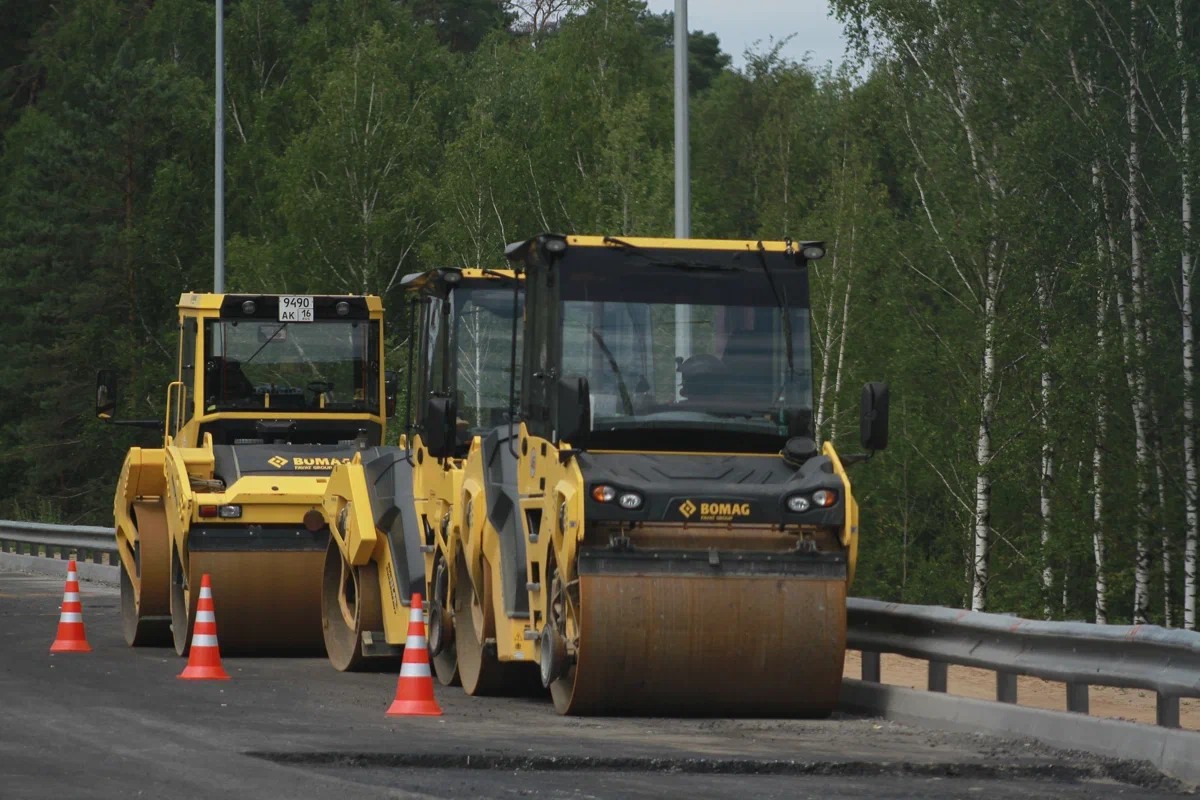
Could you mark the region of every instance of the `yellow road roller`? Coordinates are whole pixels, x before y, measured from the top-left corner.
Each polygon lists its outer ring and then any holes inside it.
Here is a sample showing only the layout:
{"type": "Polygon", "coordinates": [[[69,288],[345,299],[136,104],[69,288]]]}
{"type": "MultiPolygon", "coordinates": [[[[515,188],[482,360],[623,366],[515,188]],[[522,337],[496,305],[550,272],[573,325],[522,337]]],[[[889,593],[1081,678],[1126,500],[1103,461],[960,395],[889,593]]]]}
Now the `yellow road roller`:
{"type": "MultiPolygon", "coordinates": [[[[825,254],[822,242],[678,240],[544,235],[510,245],[506,257],[523,274],[526,308],[519,330],[522,353],[513,398],[520,418],[471,441],[459,487],[443,526],[451,585],[444,609],[431,610],[431,646],[452,644],[461,683],[468,695],[503,689],[525,672],[539,678],[562,714],[662,714],[744,716],[823,716],[838,700],[845,650],[847,591],[854,577],[859,515],[845,467],[870,457],[868,453],[839,455],[829,441],[817,448],[813,420],[808,266],[825,254]]],[[[863,388],[861,441],[870,454],[887,446],[887,385],[871,382],[863,388]]],[[[441,443],[453,435],[454,397],[435,398],[425,417],[426,442],[441,443]]]]}
{"type": "Polygon", "coordinates": [[[120,563],[123,631],[129,645],[173,644],[181,656],[188,650],[202,574],[211,574],[221,648],[226,653],[319,652],[323,643],[320,588],[330,532],[320,509],[334,465],[378,451],[395,404],[394,379],[384,368],[383,308],[379,297],[185,293],[180,298],[177,378],[168,385],[164,420],[116,420],[118,379],[112,370],[100,370],[97,380],[97,416],[106,421],[164,429],[163,447],[130,449],[115,493],[114,516],[120,563]]]}
{"type": "Polygon", "coordinates": [[[407,417],[399,447],[361,452],[333,469],[322,502],[322,513],[332,532],[325,556],[322,583],[322,628],[328,658],[338,670],[357,670],[385,663],[371,657],[394,657],[403,653],[413,592],[427,597],[435,673],[443,684],[455,683],[457,666],[450,631],[443,628],[443,605],[450,589],[448,566],[454,564],[454,552],[447,549],[462,481],[462,463],[473,443],[490,432],[512,424],[513,365],[519,361],[513,324],[523,310],[520,282],[513,271],[439,269],[404,277],[403,284],[416,306],[410,315],[415,327],[410,333],[416,363],[406,370],[413,417],[407,417]]]}

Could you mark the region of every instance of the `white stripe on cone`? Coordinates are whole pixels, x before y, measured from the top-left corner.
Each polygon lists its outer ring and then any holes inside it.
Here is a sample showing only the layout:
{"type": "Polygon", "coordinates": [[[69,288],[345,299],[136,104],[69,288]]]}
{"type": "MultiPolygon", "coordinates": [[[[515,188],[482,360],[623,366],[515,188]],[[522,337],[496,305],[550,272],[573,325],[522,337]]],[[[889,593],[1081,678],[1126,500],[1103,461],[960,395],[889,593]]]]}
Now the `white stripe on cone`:
{"type": "Polygon", "coordinates": [[[419,622],[424,623],[424,618],[422,609],[419,607],[412,607],[410,610],[410,622],[419,622]]]}
{"type": "Polygon", "coordinates": [[[212,599],[212,593],[210,587],[201,587],[200,592],[199,599],[212,599]]]}
{"type": "Polygon", "coordinates": [[[82,623],[82,614],[78,612],[62,612],[60,616],[60,622],[69,623],[82,623]]]}
{"type": "Polygon", "coordinates": [[[215,616],[213,611],[205,610],[200,610],[196,612],[195,622],[200,623],[215,623],[215,616]]]}
{"type": "Polygon", "coordinates": [[[418,678],[431,677],[430,666],[426,663],[403,663],[400,672],[400,678],[418,678]]]}
{"type": "Polygon", "coordinates": [[[192,645],[194,647],[218,647],[217,636],[213,634],[195,634],[193,638],[192,645]]]}
{"type": "Polygon", "coordinates": [[[411,635],[407,635],[405,648],[427,649],[426,637],[419,635],[411,635]]]}
{"type": "Polygon", "coordinates": [[[78,581],[77,573],[74,571],[69,571],[67,575],[67,581],[78,581]]]}
{"type": "Polygon", "coordinates": [[[63,602],[80,602],[80,596],[78,592],[64,592],[63,602]]]}

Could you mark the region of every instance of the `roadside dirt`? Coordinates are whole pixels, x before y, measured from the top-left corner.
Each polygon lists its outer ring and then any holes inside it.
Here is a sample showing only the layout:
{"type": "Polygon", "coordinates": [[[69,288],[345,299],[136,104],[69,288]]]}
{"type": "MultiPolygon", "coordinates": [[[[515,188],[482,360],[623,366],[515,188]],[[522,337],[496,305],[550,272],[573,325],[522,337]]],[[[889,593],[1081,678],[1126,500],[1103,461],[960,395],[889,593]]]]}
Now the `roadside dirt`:
{"type": "MultiPolygon", "coordinates": [[[[1154,692],[1104,687],[1091,687],[1089,695],[1090,715],[1151,724],[1156,721],[1156,698],[1154,692]]],[[[994,671],[952,665],[949,669],[948,690],[951,695],[990,700],[995,700],[996,681],[994,671]]],[[[1018,701],[1019,705],[1054,710],[1066,710],[1065,684],[1045,681],[1037,678],[1021,676],[1018,680],[1018,701]]],[[[927,662],[886,653],[881,660],[882,680],[887,684],[925,690],[927,683],[927,662]]],[[[1200,699],[1182,699],[1180,706],[1181,728],[1200,731],[1200,699]]],[[[857,679],[861,677],[861,653],[847,650],[844,677],[857,679]]]]}

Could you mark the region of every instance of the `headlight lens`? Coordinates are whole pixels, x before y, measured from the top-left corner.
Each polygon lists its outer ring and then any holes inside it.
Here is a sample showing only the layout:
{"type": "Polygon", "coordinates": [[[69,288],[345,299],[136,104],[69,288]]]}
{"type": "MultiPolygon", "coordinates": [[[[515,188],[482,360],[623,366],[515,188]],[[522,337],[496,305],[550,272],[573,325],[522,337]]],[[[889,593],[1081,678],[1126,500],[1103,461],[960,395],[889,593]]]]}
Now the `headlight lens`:
{"type": "Polygon", "coordinates": [[[837,501],[837,491],[822,489],[813,493],[812,498],[813,505],[825,508],[833,506],[837,501]]]}
{"type": "Polygon", "coordinates": [[[609,503],[616,499],[617,493],[613,487],[605,485],[597,485],[592,490],[592,496],[595,501],[602,503],[609,503]]]}
{"type": "Polygon", "coordinates": [[[810,501],[807,497],[800,495],[795,495],[788,498],[787,503],[788,510],[794,513],[800,513],[808,510],[811,505],[810,501]]]}
{"type": "Polygon", "coordinates": [[[634,492],[625,492],[619,496],[618,502],[621,507],[628,510],[635,510],[641,507],[643,501],[642,496],[634,492]]]}

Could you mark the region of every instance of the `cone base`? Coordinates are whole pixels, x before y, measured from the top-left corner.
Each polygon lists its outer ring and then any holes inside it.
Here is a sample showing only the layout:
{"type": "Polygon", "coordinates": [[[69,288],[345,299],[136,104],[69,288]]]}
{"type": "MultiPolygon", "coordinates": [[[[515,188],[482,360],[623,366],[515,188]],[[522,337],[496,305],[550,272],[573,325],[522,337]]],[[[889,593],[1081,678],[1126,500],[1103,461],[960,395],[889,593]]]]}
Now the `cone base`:
{"type": "Polygon", "coordinates": [[[188,666],[184,671],[177,676],[179,679],[190,680],[231,680],[230,676],[226,674],[221,666],[188,666]]]}
{"type": "Polygon", "coordinates": [[[50,653],[69,652],[91,652],[91,648],[87,641],[57,640],[51,645],[50,653]]]}
{"type": "Polygon", "coordinates": [[[385,714],[391,716],[442,716],[443,712],[434,700],[398,700],[394,701],[385,714]]]}

